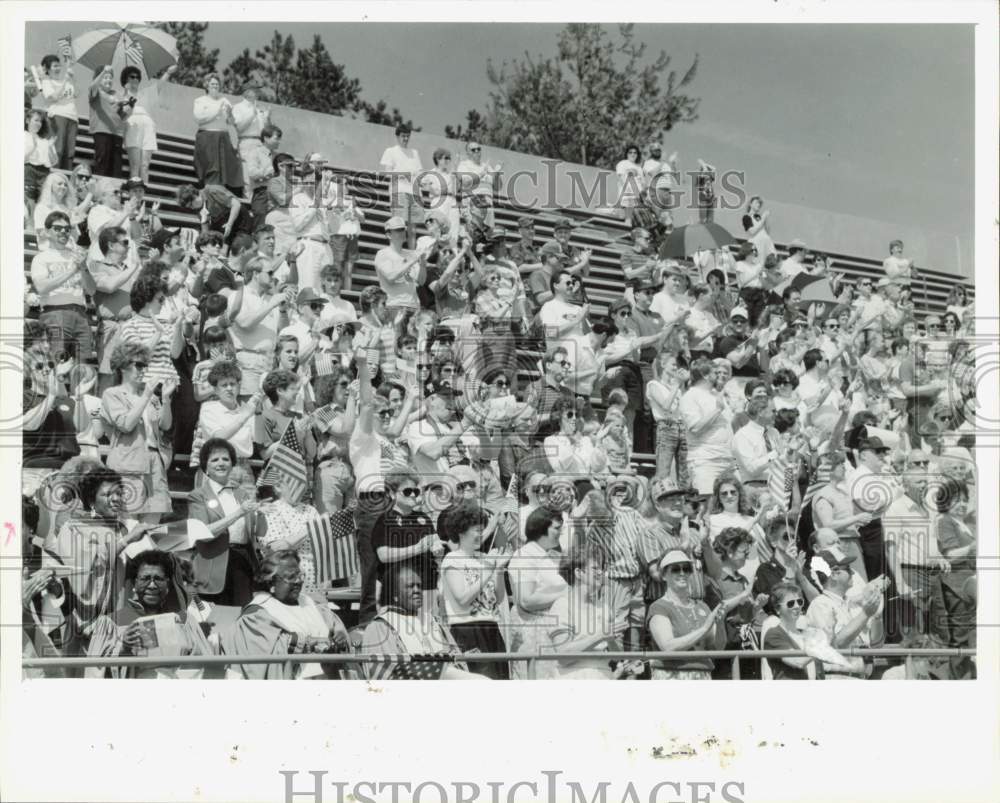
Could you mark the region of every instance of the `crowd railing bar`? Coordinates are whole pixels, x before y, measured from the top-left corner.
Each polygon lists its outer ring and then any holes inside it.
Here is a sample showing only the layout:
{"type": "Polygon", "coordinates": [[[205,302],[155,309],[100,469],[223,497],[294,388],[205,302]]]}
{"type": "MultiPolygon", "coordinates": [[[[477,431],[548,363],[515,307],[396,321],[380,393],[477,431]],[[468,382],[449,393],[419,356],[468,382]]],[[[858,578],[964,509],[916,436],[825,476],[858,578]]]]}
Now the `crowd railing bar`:
{"type": "MultiPolygon", "coordinates": [[[[466,662],[528,661],[529,665],[537,661],[568,660],[694,660],[702,659],[723,660],[754,660],[762,658],[797,658],[810,657],[804,651],[786,650],[718,650],[712,651],[654,652],[602,652],[468,653],[419,655],[401,654],[326,654],[318,653],[287,655],[195,655],[167,657],[153,656],[92,656],[36,658],[21,659],[22,668],[125,667],[205,666],[295,663],[356,664],[404,663],[415,661],[466,662]]],[[[965,648],[856,648],[839,651],[845,657],[891,658],[952,657],[976,657],[976,650],[965,648]]]]}

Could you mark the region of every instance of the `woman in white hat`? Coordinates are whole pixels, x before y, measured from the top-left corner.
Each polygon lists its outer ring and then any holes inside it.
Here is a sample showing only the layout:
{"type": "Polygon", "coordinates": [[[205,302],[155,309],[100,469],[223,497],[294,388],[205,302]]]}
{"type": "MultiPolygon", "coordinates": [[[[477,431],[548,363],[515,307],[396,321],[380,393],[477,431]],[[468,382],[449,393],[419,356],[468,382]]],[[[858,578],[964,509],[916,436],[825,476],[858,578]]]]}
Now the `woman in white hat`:
{"type": "MultiPolygon", "coordinates": [[[[647,627],[651,650],[680,653],[693,650],[720,650],[725,646],[724,608],[721,603],[711,611],[705,602],[691,598],[691,584],[694,568],[690,557],[681,550],[671,550],[660,560],[659,569],[666,582],[666,590],[664,595],[650,605],[647,614],[647,627]]],[[[686,659],[680,656],[676,659],[657,659],[652,662],[652,679],[709,680],[714,666],[713,659],[686,659]]]]}

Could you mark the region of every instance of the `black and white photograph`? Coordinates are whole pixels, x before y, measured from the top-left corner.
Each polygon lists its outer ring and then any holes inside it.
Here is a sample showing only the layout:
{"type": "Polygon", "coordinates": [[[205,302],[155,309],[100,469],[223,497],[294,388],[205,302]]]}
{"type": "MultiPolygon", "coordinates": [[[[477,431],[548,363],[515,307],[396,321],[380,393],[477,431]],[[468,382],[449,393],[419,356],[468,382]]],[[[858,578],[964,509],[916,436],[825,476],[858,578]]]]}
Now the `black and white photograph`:
{"type": "Polygon", "coordinates": [[[822,3],[644,9],[558,4],[191,4],[20,4],[5,20],[4,137],[9,155],[23,117],[23,174],[7,159],[3,196],[2,385],[4,698],[27,730],[4,727],[7,800],[562,801],[991,800],[997,792],[997,340],[997,6],[870,3],[842,15],[822,3]],[[275,748],[253,738],[258,716],[275,748]]]}

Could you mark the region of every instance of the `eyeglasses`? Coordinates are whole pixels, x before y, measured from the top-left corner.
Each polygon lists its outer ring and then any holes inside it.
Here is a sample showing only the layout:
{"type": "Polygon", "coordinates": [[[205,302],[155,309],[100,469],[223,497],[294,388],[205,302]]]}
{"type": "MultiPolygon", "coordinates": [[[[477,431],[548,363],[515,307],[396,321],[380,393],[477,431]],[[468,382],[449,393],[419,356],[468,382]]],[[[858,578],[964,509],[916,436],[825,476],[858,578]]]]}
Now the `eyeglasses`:
{"type": "Polygon", "coordinates": [[[455,368],[453,367],[443,367],[440,371],[441,374],[454,374],[455,372],[455,368]]]}
{"type": "Polygon", "coordinates": [[[682,574],[689,575],[693,574],[693,567],[689,565],[685,565],[675,565],[668,567],[668,572],[671,574],[682,574]]]}
{"type": "Polygon", "coordinates": [[[617,314],[621,317],[631,317],[632,311],[628,309],[621,309],[617,314]]]}
{"type": "Polygon", "coordinates": [[[499,388],[497,389],[504,388],[509,388],[509,383],[505,380],[498,380],[494,383],[494,387],[499,388]]]}
{"type": "Polygon", "coordinates": [[[76,179],[88,180],[92,178],[92,175],[88,173],[79,173],[75,174],[76,179]]]}
{"type": "Polygon", "coordinates": [[[378,417],[383,420],[389,420],[392,418],[393,414],[391,410],[385,409],[387,410],[382,410],[377,413],[378,417]]]}
{"type": "Polygon", "coordinates": [[[486,277],[486,281],[490,281],[490,282],[494,281],[499,282],[501,277],[497,274],[493,274],[486,277]]]}
{"type": "Polygon", "coordinates": [[[471,147],[470,152],[474,153],[481,152],[481,148],[472,148],[471,147]]]}
{"type": "Polygon", "coordinates": [[[917,460],[915,461],[911,461],[910,464],[913,467],[928,467],[930,460],[917,460]]]}
{"type": "Polygon", "coordinates": [[[786,600],[784,604],[787,609],[800,608],[804,607],[804,599],[800,598],[786,600]]]}
{"type": "Polygon", "coordinates": [[[160,585],[165,585],[169,582],[166,577],[145,575],[136,578],[135,583],[136,586],[141,586],[153,584],[160,585]]]}
{"type": "Polygon", "coordinates": [[[561,360],[563,361],[553,361],[557,364],[565,368],[567,368],[571,366],[570,362],[566,360],[561,360]]]}
{"type": "Polygon", "coordinates": [[[345,387],[349,387],[350,383],[348,380],[341,380],[336,383],[337,388],[338,387],[345,388],[345,387]]]}
{"type": "Polygon", "coordinates": [[[51,231],[59,233],[64,233],[69,232],[71,227],[69,225],[61,224],[55,225],[55,224],[50,227],[51,231]]]}
{"type": "Polygon", "coordinates": [[[403,496],[410,497],[416,497],[421,495],[422,493],[421,489],[412,487],[404,488],[400,491],[403,496]]]}
{"type": "Polygon", "coordinates": [[[478,483],[475,481],[467,481],[463,482],[457,483],[456,487],[459,492],[470,490],[474,490],[478,487],[478,483]]]}
{"type": "Polygon", "coordinates": [[[860,282],[858,286],[861,287],[870,287],[872,286],[872,282],[860,282]]]}
{"type": "Polygon", "coordinates": [[[728,490],[722,490],[718,493],[720,497],[739,497],[739,492],[735,489],[730,489],[728,490]]]}

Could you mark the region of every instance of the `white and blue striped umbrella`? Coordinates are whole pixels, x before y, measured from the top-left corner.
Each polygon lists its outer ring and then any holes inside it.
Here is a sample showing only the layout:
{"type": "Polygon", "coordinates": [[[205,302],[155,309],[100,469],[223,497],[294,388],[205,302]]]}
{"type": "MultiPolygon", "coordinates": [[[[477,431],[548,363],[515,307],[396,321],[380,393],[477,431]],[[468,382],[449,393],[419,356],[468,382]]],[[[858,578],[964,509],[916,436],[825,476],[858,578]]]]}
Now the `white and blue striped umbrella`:
{"type": "Polygon", "coordinates": [[[178,60],[177,40],[168,33],[143,23],[116,23],[109,26],[89,31],[73,38],[72,44],[74,57],[77,62],[97,73],[106,65],[141,62],[140,66],[147,76],[155,77],[178,60]]]}

